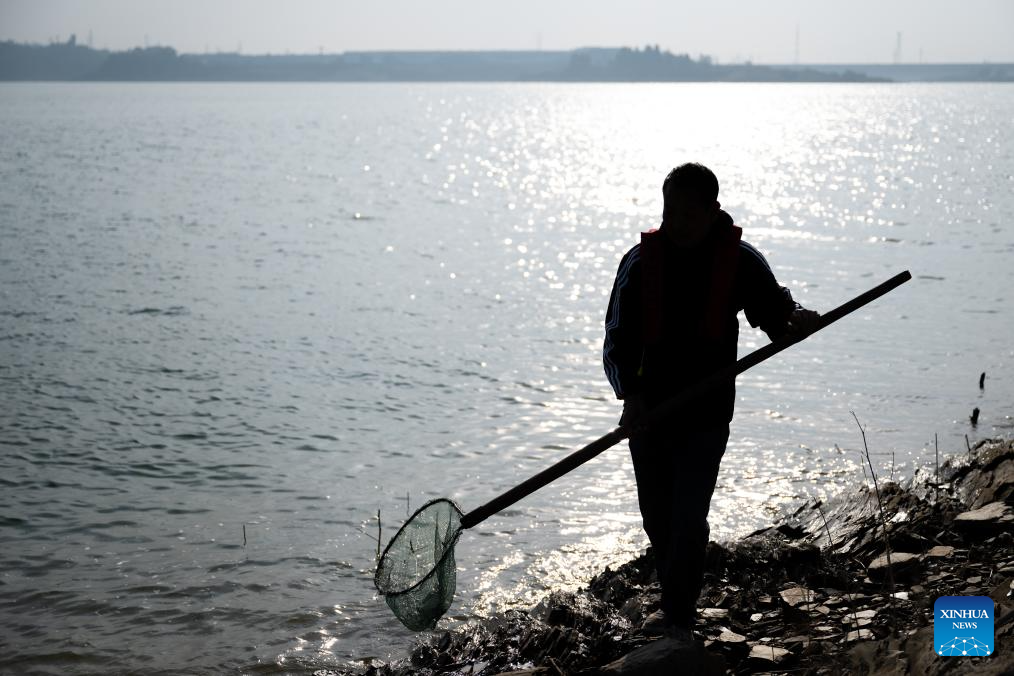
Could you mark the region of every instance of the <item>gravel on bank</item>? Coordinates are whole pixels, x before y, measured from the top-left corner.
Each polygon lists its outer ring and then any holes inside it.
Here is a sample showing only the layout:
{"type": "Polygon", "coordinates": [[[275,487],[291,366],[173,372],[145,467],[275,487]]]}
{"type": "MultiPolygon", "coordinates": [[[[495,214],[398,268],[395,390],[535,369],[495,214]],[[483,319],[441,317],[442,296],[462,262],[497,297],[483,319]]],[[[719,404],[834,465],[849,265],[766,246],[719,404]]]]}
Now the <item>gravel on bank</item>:
{"type": "Polygon", "coordinates": [[[906,483],[857,488],[825,504],[810,501],[777,524],[728,544],[709,543],[705,586],[699,602],[698,642],[683,645],[659,635],[659,590],[648,551],[614,570],[608,568],[575,593],[552,593],[533,608],[475,622],[464,629],[439,634],[417,646],[407,659],[319,675],[404,676],[410,674],[511,674],[515,676],[792,673],[797,674],[1014,674],[1014,441],[985,440],[964,457],[946,462],[938,476],[920,471],[906,483]],[[995,601],[995,648],[987,657],[937,657],[933,647],[933,603],[939,596],[986,595],[995,601]]]}

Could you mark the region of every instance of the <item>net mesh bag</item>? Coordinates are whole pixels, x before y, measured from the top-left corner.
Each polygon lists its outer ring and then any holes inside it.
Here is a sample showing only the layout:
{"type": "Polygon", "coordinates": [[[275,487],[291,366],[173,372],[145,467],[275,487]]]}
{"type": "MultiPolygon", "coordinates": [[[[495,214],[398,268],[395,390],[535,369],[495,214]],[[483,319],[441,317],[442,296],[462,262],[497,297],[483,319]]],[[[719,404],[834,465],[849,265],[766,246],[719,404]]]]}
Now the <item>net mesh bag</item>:
{"type": "Polygon", "coordinates": [[[430,630],[450,606],[455,591],[456,577],[454,547],[461,531],[462,511],[448,499],[436,499],[420,507],[402,527],[387,546],[378,564],[374,580],[375,585],[397,618],[408,628],[414,631],[430,630]]]}

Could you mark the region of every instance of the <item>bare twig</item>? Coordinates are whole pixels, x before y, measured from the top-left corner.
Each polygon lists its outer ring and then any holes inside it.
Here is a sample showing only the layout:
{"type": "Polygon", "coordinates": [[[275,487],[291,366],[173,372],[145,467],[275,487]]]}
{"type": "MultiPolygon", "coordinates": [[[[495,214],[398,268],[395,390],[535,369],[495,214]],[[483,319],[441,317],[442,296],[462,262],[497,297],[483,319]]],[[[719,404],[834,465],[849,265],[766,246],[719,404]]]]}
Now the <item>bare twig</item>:
{"type": "MultiPolygon", "coordinates": [[[[859,630],[858,619],[855,607],[854,598],[854,587],[847,567],[845,567],[843,576],[848,587],[846,592],[849,596],[849,606],[852,611],[854,620],[857,632],[859,630]]],[[[829,552],[833,547],[833,541],[825,515],[818,501],[816,506],[821,516],[824,523],[829,542],[829,552]]],[[[809,624],[808,626],[808,638],[809,636],[809,624]]]]}
{"type": "Polygon", "coordinates": [[[379,561],[381,555],[382,537],[382,532],[381,511],[378,507],[377,516],[377,535],[367,532],[363,526],[357,527],[359,531],[368,537],[375,540],[377,545],[377,551],[376,556],[379,561]]]}
{"type": "Polygon", "coordinates": [[[893,616],[893,606],[894,580],[890,554],[891,554],[889,537],[887,527],[887,522],[880,493],[875,471],[873,469],[867,442],[865,432],[854,411],[850,410],[860,430],[863,440],[865,455],[871,473],[879,507],[884,539],[885,553],[887,561],[888,591],[888,603],[893,616]]]}
{"type": "Polygon", "coordinates": [[[243,546],[246,547],[247,545],[247,537],[245,524],[242,525],[243,535],[243,546]]]}
{"type": "Polygon", "coordinates": [[[367,531],[361,526],[357,526],[357,530],[366,536],[376,541],[377,537],[372,533],[367,531]]]}
{"type": "MultiPolygon", "coordinates": [[[[866,470],[866,466],[863,461],[864,460],[862,451],[857,451],[860,458],[859,464],[863,473],[864,481],[864,488],[867,488],[870,481],[866,470]]],[[[867,489],[864,493],[865,497],[864,509],[869,509],[871,513],[875,512],[871,504],[870,494],[867,489]]]]}
{"type": "Polygon", "coordinates": [[[825,515],[821,507],[819,501],[816,506],[820,515],[821,515],[825,528],[829,542],[829,551],[833,546],[833,539],[832,539],[828,523],[825,515]]]}
{"type": "Polygon", "coordinates": [[[938,435],[935,431],[934,437],[935,455],[935,470],[934,493],[936,499],[940,483],[939,474],[939,458],[938,435]]]}

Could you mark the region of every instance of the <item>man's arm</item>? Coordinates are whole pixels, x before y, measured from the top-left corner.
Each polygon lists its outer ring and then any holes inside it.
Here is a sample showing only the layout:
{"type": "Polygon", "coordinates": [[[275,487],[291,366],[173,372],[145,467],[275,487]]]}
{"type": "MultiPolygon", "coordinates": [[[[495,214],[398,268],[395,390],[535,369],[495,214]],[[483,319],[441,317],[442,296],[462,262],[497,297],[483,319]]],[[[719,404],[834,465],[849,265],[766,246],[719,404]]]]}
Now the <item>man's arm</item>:
{"type": "Polygon", "coordinates": [[[640,245],[636,245],[622,258],[614,282],[605,318],[605,337],[603,349],[603,362],[606,375],[618,399],[627,399],[639,393],[639,379],[637,373],[640,363],[642,348],[641,332],[640,261],[640,245]]]}
{"type": "Polygon", "coordinates": [[[788,289],[778,284],[768,263],[761,253],[747,242],[740,242],[740,255],[743,264],[741,270],[745,278],[742,282],[744,310],[748,321],[754,327],[760,327],[773,341],[786,336],[801,337],[813,331],[817,326],[819,319],[819,313],[804,308],[795,301],[788,289]]]}

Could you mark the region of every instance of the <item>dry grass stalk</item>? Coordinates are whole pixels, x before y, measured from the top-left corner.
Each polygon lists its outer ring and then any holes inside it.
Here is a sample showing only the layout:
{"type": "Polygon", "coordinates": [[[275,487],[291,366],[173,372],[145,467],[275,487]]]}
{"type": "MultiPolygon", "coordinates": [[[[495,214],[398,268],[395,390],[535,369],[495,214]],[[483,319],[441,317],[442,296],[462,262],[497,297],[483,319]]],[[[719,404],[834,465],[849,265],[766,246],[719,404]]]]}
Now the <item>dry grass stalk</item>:
{"type": "Polygon", "coordinates": [[[934,435],[935,457],[935,470],[934,493],[934,497],[937,498],[940,483],[939,474],[939,458],[938,435],[936,432],[934,435]]]}
{"type": "Polygon", "coordinates": [[[379,560],[381,556],[382,533],[381,511],[378,507],[377,516],[376,514],[378,531],[376,536],[368,532],[361,526],[357,527],[359,531],[368,537],[375,540],[377,545],[376,555],[376,559],[379,560]]]}
{"type": "MultiPolygon", "coordinates": [[[[843,576],[848,586],[847,592],[849,596],[849,606],[852,611],[857,632],[859,627],[858,619],[854,603],[854,588],[847,569],[845,569],[843,576]]],[[[823,521],[829,542],[829,552],[833,549],[834,545],[827,520],[819,502],[815,505],[823,521]]]]}
{"type": "Polygon", "coordinates": [[[895,586],[891,560],[891,553],[887,521],[880,492],[875,470],[872,465],[871,458],[864,430],[854,411],[850,411],[856,421],[861,433],[863,441],[865,457],[871,473],[880,513],[880,517],[883,534],[887,567],[888,589],[888,601],[889,609],[893,616],[893,595],[895,586]]]}

